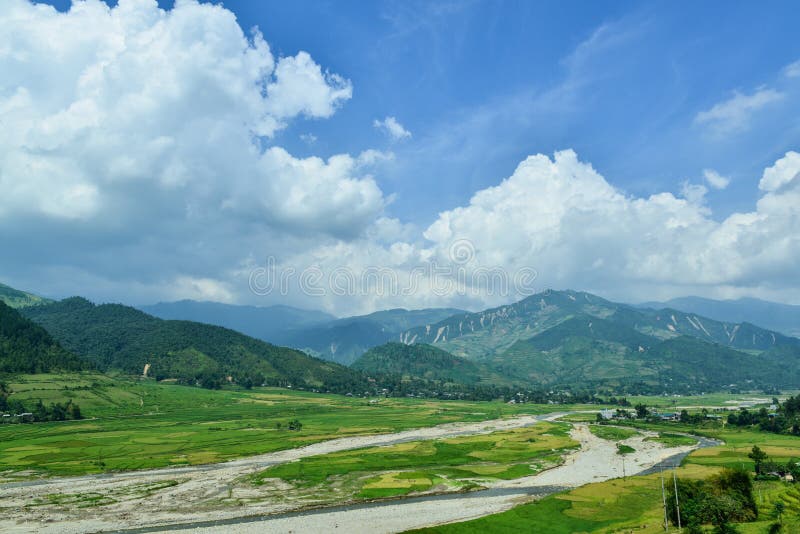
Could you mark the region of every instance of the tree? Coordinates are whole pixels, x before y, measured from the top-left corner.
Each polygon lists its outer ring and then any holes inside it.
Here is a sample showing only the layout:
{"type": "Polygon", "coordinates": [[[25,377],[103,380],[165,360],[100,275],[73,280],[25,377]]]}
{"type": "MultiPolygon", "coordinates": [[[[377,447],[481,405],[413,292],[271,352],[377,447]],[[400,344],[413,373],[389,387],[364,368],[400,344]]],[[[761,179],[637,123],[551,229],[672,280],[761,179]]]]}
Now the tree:
{"type": "Polygon", "coordinates": [[[747,456],[754,461],[755,465],[755,470],[756,474],[761,474],[761,468],[762,464],[768,457],[768,455],[756,445],[754,445],[751,451],[747,456]]]}
{"type": "Polygon", "coordinates": [[[298,419],[293,419],[295,420],[290,421],[287,426],[289,430],[296,431],[297,431],[301,430],[303,425],[302,424],[298,419]]]}
{"type": "Polygon", "coordinates": [[[640,403],[635,406],[636,413],[638,418],[645,418],[649,415],[649,411],[646,405],[640,403]]]}
{"type": "Polygon", "coordinates": [[[783,501],[777,501],[774,506],[774,511],[779,523],[782,525],[782,516],[785,510],[785,505],[783,501]]]}

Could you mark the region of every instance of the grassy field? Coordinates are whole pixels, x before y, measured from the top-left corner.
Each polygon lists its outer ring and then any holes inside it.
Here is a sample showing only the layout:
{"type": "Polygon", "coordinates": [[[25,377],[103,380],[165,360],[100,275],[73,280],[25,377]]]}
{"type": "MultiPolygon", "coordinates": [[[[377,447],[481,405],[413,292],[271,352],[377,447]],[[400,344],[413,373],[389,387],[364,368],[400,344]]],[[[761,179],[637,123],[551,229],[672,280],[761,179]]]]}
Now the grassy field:
{"type": "MultiPolygon", "coordinates": [[[[560,534],[590,532],[611,533],[632,531],[653,534],[664,531],[660,475],[656,474],[590,484],[565,493],[551,496],[534,503],[519,506],[509,511],[466,522],[415,531],[419,532],[443,534],[481,533],[485,532],[506,533],[525,531],[541,534],[560,534]]],[[[678,477],[696,479],[705,478],[717,472],[723,467],[744,467],[752,472],[753,464],[747,455],[756,443],[775,460],[781,462],[800,457],[800,438],[735,428],[704,428],[700,433],[724,440],[725,445],[695,451],[686,458],[683,464],[676,472],[678,477]]],[[[764,533],[776,521],[775,504],[780,501],[786,507],[783,516],[784,532],[800,532],[800,484],[792,484],[781,481],[754,481],[754,491],[759,509],[759,519],[755,522],[735,525],[742,534],[764,533]]],[[[674,424],[638,425],[661,431],[658,439],[669,443],[682,441],[685,437],[673,432],[693,432],[691,427],[674,424]]],[[[666,482],[670,482],[670,472],[666,472],[666,482]]]]}
{"type": "MultiPolygon", "coordinates": [[[[635,528],[636,532],[650,533],[663,532],[663,516],[660,474],[641,477],[630,477],[625,480],[618,479],[584,486],[568,492],[551,496],[530,504],[522,505],[505,512],[466,522],[415,531],[419,532],[448,534],[453,533],[508,533],[525,531],[540,534],[568,534],[586,532],[622,532],[635,528]]],[[[681,476],[701,478],[712,471],[707,468],[694,466],[683,471],[681,476]]]]}
{"type": "Polygon", "coordinates": [[[631,429],[612,426],[598,425],[589,425],[590,432],[599,438],[614,441],[619,441],[627,439],[636,435],[639,432],[631,429]]]}
{"type": "Polygon", "coordinates": [[[127,379],[112,379],[102,375],[86,373],[71,375],[31,375],[7,381],[15,397],[24,400],[42,399],[46,403],[71,399],[81,407],[86,420],[18,425],[0,425],[0,477],[33,476],[40,474],[74,475],[107,471],[208,463],[289,448],[343,436],[389,432],[456,421],[478,421],[526,413],[544,413],[565,407],[533,405],[510,405],[500,402],[431,401],[411,398],[371,400],[274,388],[256,388],[251,391],[213,390],[127,379]],[[300,431],[286,431],[286,422],[298,418],[304,426],[300,431]]]}
{"type": "Polygon", "coordinates": [[[668,447],[690,446],[696,444],[697,440],[691,437],[679,434],[668,432],[660,432],[658,436],[645,438],[645,441],[652,441],[661,443],[668,447]]]}
{"type": "Polygon", "coordinates": [[[335,485],[347,488],[355,498],[373,498],[403,495],[416,491],[426,491],[438,487],[453,489],[474,485],[486,480],[511,479],[534,474],[546,466],[560,463],[562,453],[579,445],[568,436],[569,426],[562,423],[541,423],[531,427],[482,435],[430,441],[419,441],[384,447],[375,447],[311,457],[265,470],[254,477],[256,483],[277,478],[299,487],[315,486],[313,490],[315,494],[325,491],[325,486],[335,485]]]}

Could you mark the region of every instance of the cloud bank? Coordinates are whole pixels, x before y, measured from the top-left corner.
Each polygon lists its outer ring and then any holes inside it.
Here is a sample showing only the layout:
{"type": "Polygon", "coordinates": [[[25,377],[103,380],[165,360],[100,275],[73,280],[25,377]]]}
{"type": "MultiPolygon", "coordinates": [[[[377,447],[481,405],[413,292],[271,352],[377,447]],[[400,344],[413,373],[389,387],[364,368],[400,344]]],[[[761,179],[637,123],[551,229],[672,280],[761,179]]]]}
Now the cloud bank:
{"type": "MultiPolygon", "coordinates": [[[[482,269],[535,270],[537,287],[572,287],[634,301],[694,293],[715,296],[754,295],[799,300],[800,284],[795,270],[800,254],[800,153],[788,152],[763,172],[754,209],[716,220],[704,200],[707,187],[686,183],[680,195],[665,192],[638,198],[620,190],[571,150],[528,156],[505,181],[476,192],[465,205],[444,210],[422,230],[388,215],[391,201],[374,177],[393,156],[368,149],[359,154],[297,157],[279,145],[279,133],[293,121],[331,118],[352,96],[352,84],[343,76],[329,72],[305,52],[276,58],[260,32],[244,33],[232,13],[222,7],[183,0],[167,11],[148,0],[123,0],[113,9],[98,0],[77,3],[66,13],[22,0],[6,0],[0,10],[0,248],[11,252],[0,265],[3,280],[57,296],[78,293],[97,299],[140,303],[185,298],[261,303],[281,301],[345,314],[395,306],[412,307],[454,305],[478,308],[514,300],[517,296],[485,290],[470,293],[462,280],[455,280],[457,291],[439,292],[430,277],[422,276],[412,294],[380,293],[367,284],[349,295],[308,295],[296,290],[262,299],[248,289],[249,274],[272,256],[280,269],[359,272],[376,267],[391,270],[400,282],[413,280],[420,265],[458,266],[473,273],[482,269]],[[452,253],[467,242],[471,250],[465,263],[452,253]]],[[[724,132],[746,127],[750,114],[781,96],[764,88],[751,95],[738,95],[698,115],[697,122],[724,132]]],[[[393,116],[376,124],[396,140],[412,136],[393,116]]],[[[711,189],[724,189],[730,180],[709,169],[703,175],[711,189]]]]}

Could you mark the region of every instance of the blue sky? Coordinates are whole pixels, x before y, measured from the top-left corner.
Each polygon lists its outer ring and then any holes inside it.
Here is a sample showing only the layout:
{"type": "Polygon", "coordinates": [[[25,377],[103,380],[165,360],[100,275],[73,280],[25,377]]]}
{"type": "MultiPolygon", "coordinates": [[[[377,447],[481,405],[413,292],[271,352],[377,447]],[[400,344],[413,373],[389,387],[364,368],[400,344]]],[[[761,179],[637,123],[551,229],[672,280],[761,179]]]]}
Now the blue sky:
{"type": "MultiPolygon", "coordinates": [[[[679,190],[683,180],[700,180],[703,169],[712,168],[733,179],[729,189],[708,197],[716,217],[752,207],[762,168],[799,143],[800,118],[796,101],[787,115],[785,105],[767,111],[750,130],[717,140],[693,123],[696,114],[739,91],[749,95],[763,85],[780,86],[781,69],[800,58],[800,41],[796,37],[800,9],[795,2],[535,2],[521,1],[405,2],[318,1],[260,2],[229,0],[223,4],[235,13],[243,29],[259,27],[278,56],[307,51],[323,66],[352,80],[355,96],[330,120],[296,122],[275,139],[297,155],[351,153],[376,145],[397,154],[396,167],[377,177],[383,188],[398,195],[391,214],[425,225],[440,211],[466,202],[472,194],[508,176],[524,156],[572,147],[615,185],[636,195],[679,190]],[[394,116],[414,135],[411,140],[391,144],[372,127],[373,119],[394,116]],[[298,137],[311,132],[318,140],[310,147],[298,137]]],[[[53,2],[63,10],[70,2],[53,2]]],[[[167,9],[175,3],[159,1],[167,9]]]]}
{"type": "MultiPolygon", "coordinates": [[[[672,235],[658,239],[728,242],[720,258],[756,238],[734,231],[742,214],[755,213],[764,220],[758,202],[773,191],[760,186],[765,171],[800,146],[800,43],[795,36],[800,10],[794,2],[391,2],[323,1],[255,2],[228,0],[222,9],[200,13],[194,25],[225,23],[228,9],[245,35],[258,27],[276,63],[305,50],[322,73],[337,74],[343,93],[313,100],[339,82],[320,77],[318,85],[286,85],[305,100],[296,109],[268,107],[280,123],[256,139],[261,151],[279,148],[289,155],[272,154],[270,171],[233,185],[217,174],[218,183],[179,181],[185,191],[145,182],[146,173],[219,165],[226,170],[225,150],[204,149],[202,164],[193,153],[164,170],[160,159],[143,154],[133,158],[149,167],[125,171],[143,178],[124,193],[129,198],[159,198],[164,202],[122,202],[118,186],[71,177],[57,200],[34,198],[18,187],[0,235],[0,244],[32,243],[0,272],[5,280],[35,288],[46,272],[46,290],[55,295],[86,293],[81,286],[92,285],[94,298],[129,301],[167,300],[183,296],[252,302],[252,295],[242,288],[242,265],[268,251],[283,261],[335,265],[329,251],[351,267],[371,260],[394,265],[400,247],[416,258],[436,257],[458,235],[474,241],[477,228],[460,213],[471,206],[482,224],[503,219],[511,209],[502,204],[476,209],[476,195],[502,184],[528,156],[573,150],[581,166],[573,168],[568,157],[553,165],[571,176],[564,185],[579,198],[586,187],[600,196],[569,213],[596,211],[594,222],[605,226],[609,187],[621,195],[620,213],[635,212],[638,200],[653,208],[665,192],[694,206],[678,226],[705,227],[699,235],[672,235]],[[287,169],[305,158],[351,157],[319,199],[312,196],[322,170],[305,170],[303,181],[287,169]],[[235,217],[190,222],[211,199],[235,211],[235,217]],[[316,205],[345,186],[360,209],[316,205]],[[99,214],[113,203],[122,214],[119,232],[110,230],[99,214]],[[396,138],[374,124],[391,116],[409,134],[396,138]],[[259,207],[245,205],[243,199],[263,189],[263,179],[272,184],[259,207]],[[85,209],[66,214],[50,205],[74,197],[85,209]],[[288,206],[277,202],[291,187],[307,201],[288,206]],[[167,291],[171,278],[190,281],[187,291],[167,291]],[[62,261],[42,260],[42,251],[63,249],[62,261]],[[163,251],[187,250],[180,260],[168,261],[163,251]],[[10,231],[12,221],[29,223],[28,233],[10,231]],[[369,149],[380,155],[376,164],[358,156],[369,149]],[[225,263],[203,248],[224,247],[225,263]],[[716,186],[703,176],[708,170],[724,178],[716,186]],[[121,255],[131,255],[126,268],[111,267],[121,255]],[[593,190],[591,168],[606,181],[593,190]],[[257,236],[232,246],[230,235],[257,236]],[[18,207],[33,202],[43,205],[39,213],[18,207]],[[158,230],[141,224],[156,219],[163,221],[158,230]]],[[[575,256],[565,223],[553,228],[544,220],[522,232],[515,214],[497,233],[520,233],[503,246],[530,247],[531,254],[507,257],[506,251],[482,245],[483,261],[539,267],[542,285],[594,290],[614,297],[645,300],[694,293],[720,297],[749,295],[798,301],[800,290],[781,266],[799,258],[791,234],[794,219],[783,212],[786,224],[760,240],[783,250],[781,258],[764,254],[757,264],[733,272],[707,264],[696,243],[674,251],[691,266],[671,266],[658,273],[647,270],[614,280],[600,251],[583,259],[598,270],[587,276],[582,265],[558,268],[575,256]],[[552,243],[540,236],[562,234],[552,243]]],[[[548,183],[541,173],[495,192],[506,203],[530,195],[522,209],[544,211],[551,203],[572,205],[568,198],[535,194],[548,183]]],[[[49,60],[5,66],[19,76],[0,86],[0,99],[10,100],[17,89],[70,69],[49,60]]],[[[121,152],[172,128],[161,111],[146,134],[103,119],[78,127],[119,134],[121,152]]],[[[55,118],[74,102],[69,83],[82,90],[80,74],[91,71],[91,55],[75,52],[74,78],[40,98],[64,100],[47,111],[55,118]]],[[[68,160],[83,172],[123,165],[106,152],[71,149],[68,160]]],[[[190,103],[209,124],[260,108],[209,109],[190,103]]],[[[120,18],[153,21],[147,2],[128,2],[120,18]]],[[[449,301],[422,298],[407,305],[454,304],[480,306],[497,300],[449,301]]],[[[340,309],[368,309],[405,302],[372,298],[340,309]]],[[[47,45],[81,48],[81,36],[64,33],[47,45]]],[[[72,12],[76,27],[114,15],[72,12]]],[[[57,19],[38,13],[30,17],[29,35],[57,19]]],[[[340,304],[289,297],[290,302],[337,311],[340,304]]],[[[209,54],[221,71],[230,47],[209,54]]],[[[104,50],[115,29],[97,37],[97,50],[104,50]]],[[[7,47],[40,46],[19,36],[7,47]]],[[[174,2],[159,2],[163,16],[172,12],[174,2]]],[[[53,3],[66,19],[69,2],[53,3]]],[[[132,51],[126,61],[119,60],[120,73],[131,66],[132,51]]],[[[108,100],[97,99],[91,109],[102,111],[108,100]]],[[[189,55],[179,61],[203,63],[206,59],[189,55]]],[[[5,184],[24,179],[7,171],[5,184]]],[[[684,217],[664,212],[658,222],[684,217]]],[[[164,72],[183,72],[178,62],[164,72]]],[[[199,42],[213,38],[198,30],[199,42]]],[[[236,39],[227,25],[224,38],[236,39]]],[[[184,140],[200,150],[197,139],[184,140]]]]}

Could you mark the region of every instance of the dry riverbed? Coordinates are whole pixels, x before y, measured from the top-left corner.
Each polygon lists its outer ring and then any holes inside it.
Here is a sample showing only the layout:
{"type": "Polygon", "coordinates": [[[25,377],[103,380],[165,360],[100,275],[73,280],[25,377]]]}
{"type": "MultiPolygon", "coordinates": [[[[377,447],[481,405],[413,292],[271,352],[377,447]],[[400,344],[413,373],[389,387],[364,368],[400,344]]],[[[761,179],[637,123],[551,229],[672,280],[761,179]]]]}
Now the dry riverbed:
{"type": "MultiPolygon", "coordinates": [[[[422,526],[469,519],[501,511],[539,495],[554,491],[553,487],[571,487],[622,476],[624,459],[617,454],[616,443],[593,436],[585,425],[575,425],[571,436],[582,444],[579,450],[568,455],[564,464],[534,476],[495,483],[489,491],[441,497],[426,497],[298,514],[291,513],[265,520],[238,522],[238,518],[288,512],[324,503],[310,498],[302,500],[282,499],[279,480],[259,488],[248,481],[248,476],[269,466],[311,456],[366,447],[493,432],[528,426],[558,417],[555,413],[549,416],[529,416],[477,423],[455,423],[391,434],[337,439],[308,446],[214,465],[163,469],[104,476],[89,476],[0,485],[0,532],[78,533],[132,529],[180,524],[193,524],[192,532],[317,532],[340,528],[344,532],[397,532],[422,526]],[[206,526],[208,521],[225,521],[224,525],[206,526]]],[[[626,473],[631,475],[653,466],[662,460],[692,447],[666,448],[639,435],[622,442],[636,449],[624,458],[626,473]]]]}

